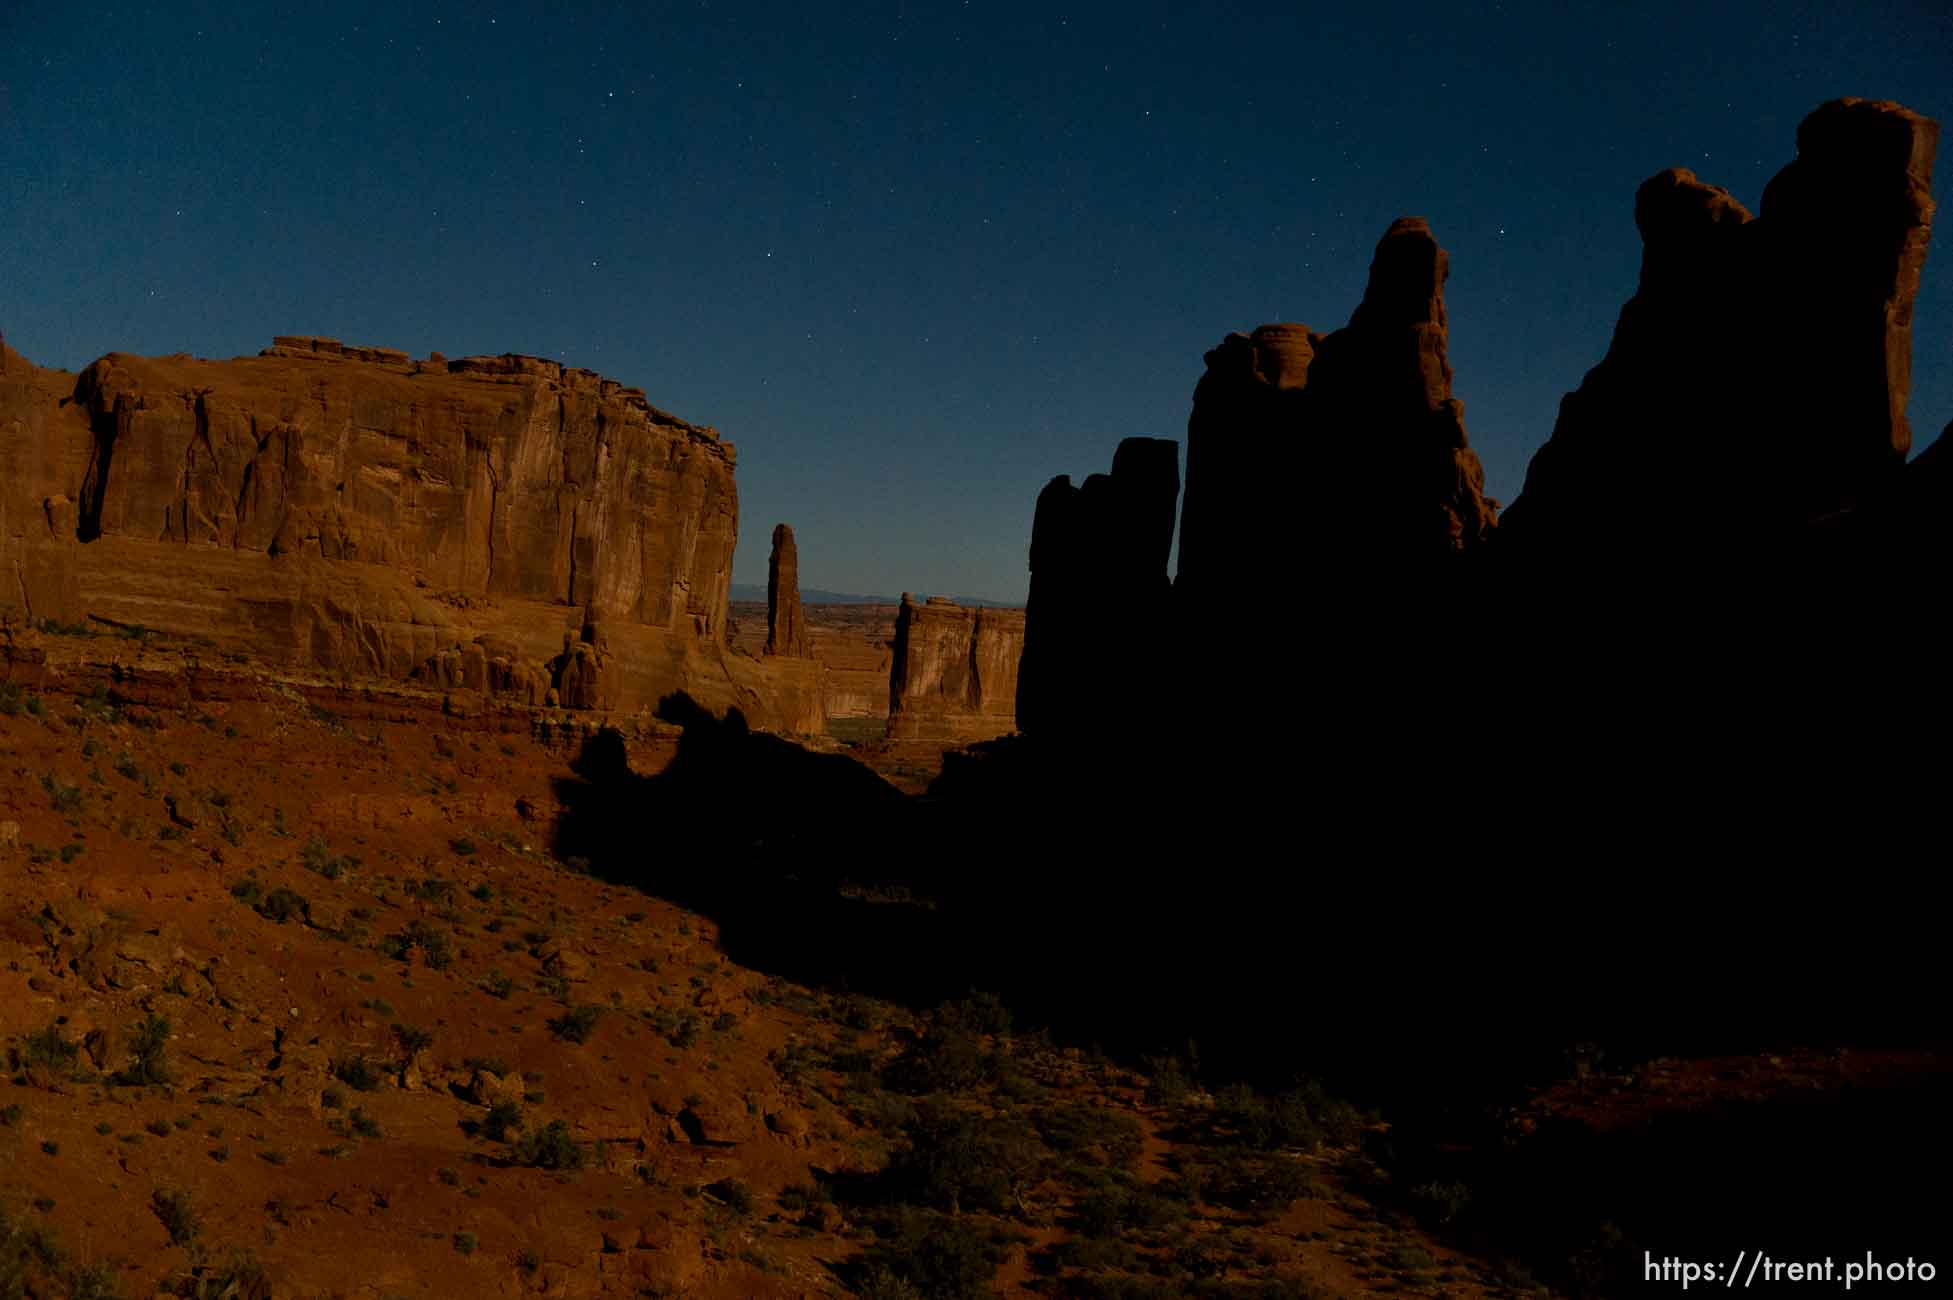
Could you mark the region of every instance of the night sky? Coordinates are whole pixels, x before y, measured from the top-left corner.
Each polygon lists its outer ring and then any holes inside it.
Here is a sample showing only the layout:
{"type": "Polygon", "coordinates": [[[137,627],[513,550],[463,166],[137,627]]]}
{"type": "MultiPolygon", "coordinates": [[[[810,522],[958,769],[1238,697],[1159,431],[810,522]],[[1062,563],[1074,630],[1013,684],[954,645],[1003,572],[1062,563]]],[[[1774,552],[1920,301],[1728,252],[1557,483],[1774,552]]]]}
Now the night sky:
{"type": "MultiPolygon", "coordinates": [[[[1554,4],[933,4],[644,4],[28,5],[0,0],[0,331],[31,360],[76,370],[105,351],[248,355],[279,333],[313,333],[425,353],[530,352],[601,370],[738,443],[742,520],[735,580],[762,583],[772,523],[794,524],[805,587],[1022,598],[1033,500],[1051,475],[1105,470],[1121,436],[1181,438],[1203,354],[1229,332],[1280,319],[1339,327],[1358,302],[1374,243],[1396,215],[1425,215],[1452,256],[1448,301],[1456,387],[1494,496],[1510,502],[1565,393],[1602,354],[1640,263],[1631,205],[1637,184],[1665,166],[1687,166],[1755,208],[1805,112],[1842,94],[1894,99],[1953,124],[1953,6],[1938,1],[1810,3],[1554,4]]],[[[1953,251],[1939,232],[1915,319],[1915,446],[1953,420],[1953,251]]],[[[1660,480],[1689,457],[1650,428],[1645,456],[1622,471],[1660,480]]],[[[1335,483],[1296,483],[1297,509],[1335,483]]]]}

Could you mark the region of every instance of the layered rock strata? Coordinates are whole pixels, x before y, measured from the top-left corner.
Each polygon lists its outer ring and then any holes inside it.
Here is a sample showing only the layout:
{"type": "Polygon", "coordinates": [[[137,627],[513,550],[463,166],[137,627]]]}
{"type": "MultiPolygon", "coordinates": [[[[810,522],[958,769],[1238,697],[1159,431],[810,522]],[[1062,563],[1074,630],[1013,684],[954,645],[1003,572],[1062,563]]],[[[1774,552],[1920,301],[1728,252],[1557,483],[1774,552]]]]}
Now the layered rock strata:
{"type": "Polygon", "coordinates": [[[1020,662],[1024,649],[1025,612],[1016,609],[968,608],[937,596],[920,603],[904,593],[897,618],[888,696],[888,739],[974,741],[1005,735],[1014,729],[1020,662]]]}
{"type": "Polygon", "coordinates": [[[531,703],[612,710],[646,709],[675,689],[711,708],[739,707],[756,726],[819,726],[819,684],[804,669],[766,667],[727,653],[724,637],[737,514],[734,449],[714,432],[654,408],[641,392],[592,372],[525,355],[414,359],[393,349],[348,347],[329,339],[283,336],[258,356],[222,361],[109,354],[77,376],[37,368],[9,352],[0,385],[0,604],[36,621],[95,617],[181,635],[266,662],[345,677],[378,676],[531,703]]]}

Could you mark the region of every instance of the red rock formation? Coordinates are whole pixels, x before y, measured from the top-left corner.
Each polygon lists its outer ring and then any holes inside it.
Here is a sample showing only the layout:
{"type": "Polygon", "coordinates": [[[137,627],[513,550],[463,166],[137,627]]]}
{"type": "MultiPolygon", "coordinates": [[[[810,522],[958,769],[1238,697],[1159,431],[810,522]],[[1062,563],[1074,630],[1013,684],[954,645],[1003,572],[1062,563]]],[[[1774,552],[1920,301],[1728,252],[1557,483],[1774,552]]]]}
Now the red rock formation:
{"type": "Polygon", "coordinates": [[[713,433],[659,411],[615,381],[537,358],[511,356],[419,364],[390,349],[347,349],[332,341],[283,339],[258,357],[219,362],[109,355],[86,369],[75,390],[94,430],[93,456],[82,486],[82,534],[368,562],[407,571],[439,588],[591,605],[633,621],[709,639],[723,632],[729,565],[737,524],[732,450],[713,433]]]}
{"type": "Polygon", "coordinates": [[[1026,643],[1017,694],[1017,724],[1024,732],[1060,730],[1096,731],[1147,714],[1145,703],[1161,686],[1153,653],[1158,646],[1134,631],[1165,624],[1170,588],[1166,574],[1180,486],[1177,443],[1164,439],[1128,438],[1117,447],[1111,475],[1092,475],[1078,488],[1064,475],[1052,480],[1038,497],[1030,554],[1032,578],[1027,610],[1026,643]]]}
{"type": "Polygon", "coordinates": [[[1324,337],[1299,324],[1263,325],[1250,335],[1232,334],[1209,355],[1189,422],[1187,480],[1177,580],[1183,599],[1220,610],[1299,580],[1336,581],[1393,570],[1398,575],[1481,545],[1494,528],[1497,503],[1484,498],[1482,469],[1465,436],[1462,404],[1452,396],[1443,291],[1449,260],[1422,219],[1406,218],[1393,223],[1377,246],[1364,298],[1346,327],[1324,337]]]}
{"type": "Polygon", "coordinates": [[[1938,126],[1895,104],[1845,98],[1819,107],[1798,128],[1798,156],[1771,181],[1755,219],[1730,194],[1676,168],[1649,179],[1636,196],[1636,220],[1645,246],[1640,285],[1622,311],[1609,352],[1562,405],[1552,437],[1534,458],[1501,545],[1534,564],[1639,567],[1657,559],[1695,569],[1715,554],[1782,548],[1789,530],[1884,491],[1912,444],[1905,412],[1909,383],[1911,317],[1931,224],[1930,179],[1938,126]],[[1655,488],[1636,468],[1655,456],[1675,458],[1655,488]]]}
{"type": "MultiPolygon", "coordinates": [[[[887,718],[894,628],[899,606],[803,605],[810,658],[817,663],[822,720],[887,718]]],[[[765,655],[768,629],[764,602],[734,602],[730,610],[728,644],[737,653],[754,659],[763,670],[776,670],[801,661],[765,655]]]]}
{"type": "Polygon", "coordinates": [[[1025,613],[1015,609],[967,608],[936,596],[919,605],[905,592],[896,623],[894,656],[889,681],[889,740],[983,740],[1013,731],[1019,664],[1024,648],[1025,613]]]}
{"type": "Polygon", "coordinates": [[[73,389],[73,377],[63,372],[38,370],[0,341],[0,614],[9,611],[25,619],[73,623],[81,618],[76,563],[76,512],[69,475],[71,438],[64,437],[60,399],[73,389]]]}
{"type": "Polygon", "coordinates": [[[811,657],[811,649],[801,605],[797,580],[797,550],[791,526],[781,523],[773,531],[768,573],[768,632],[765,647],[765,654],[804,658],[811,657]]]}
{"type": "Polygon", "coordinates": [[[285,336],[259,356],[223,362],[110,354],[77,376],[39,369],[9,353],[0,385],[0,600],[34,617],[78,621],[84,612],[190,637],[292,669],[408,680],[464,696],[622,711],[644,710],[675,689],[716,710],[738,707],[757,727],[819,729],[818,666],[766,665],[726,653],[723,639],[737,512],[733,449],[714,433],[651,407],[640,391],[552,361],[518,356],[412,360],[397,351],[285,336]]]}

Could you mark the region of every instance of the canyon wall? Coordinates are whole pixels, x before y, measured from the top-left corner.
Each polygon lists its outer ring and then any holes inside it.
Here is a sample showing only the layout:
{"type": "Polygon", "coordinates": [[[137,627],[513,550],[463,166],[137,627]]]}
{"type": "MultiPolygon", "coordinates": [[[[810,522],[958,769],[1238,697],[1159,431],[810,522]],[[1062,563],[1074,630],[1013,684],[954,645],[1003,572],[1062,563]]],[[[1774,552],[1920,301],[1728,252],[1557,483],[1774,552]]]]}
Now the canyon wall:
{"type": "Polygon", "coordinates": [[[1779,550],[1791,531],[1875,497],[1890,487],[1912,444],[1907,416],[1912,315],[1935,207],[1929,194],[1937,124],[1895,104],[1846,98],[1823,105],[1802,121],[1795,158],[1769,182],[1756,217],[1730,194],[1681,169],[1663,171],[1640,186],[1634,208],[1644,250],[1639,285],[1621,311],[1609,351],[1564,400],[1552,435],[1530,463],[1523,491],[1508,513],[1501,548],[1534,567],[1622,570],[1700,566],[1718,554],[1779,550]],[[1636,469],[1657,455],[1674,457],[1656,485],[1636,469]]]}
{"type": "Polygon", "coordinates": [[[889,683],[894,661],[896,606],[827,606],[818,608],[811,630],[813,653],[822,665],[822,698],[827,718],[886,719],[890,701],[889,683]],[[829,624],[820,620],[848,618],[847,624],[829,624]]]}
{"type": "Polygon", "coordinates": [[[1011,609],[967,608],[937,596],[919,604],[905,593],[897,616],[892,667],[888,685],[889,739],[975,741],[1007,734],[1014,729],[1019,665],[1024,649],[1025,612],[1011,609]]]}
{"type": "Polygon", "coordinates": [[[1153,632],[1168,625],[1170,588],[1167,574],[1180,489],[1178,445],[1170,439],[1127,438],[1118,445],[1110,474],[1093,474],[1076,487],[1065,474],[1050,480],[1037,499],[1029,559],[1031,581],[1027,604],[1023,661],[1016,689],[1017,725],[1023,732],[1102,732],[1150,715],[1149,704],[1161,696],[1164,644],[1153,632]]]}
{"type": "Polygon", "coordinates": [[[39,369],[0,342],[0,613],[37,621],[74,622],[81,617],[77,561],[76,463],[86,453],[81,433],[62,405],[73,389],[74,377],[64,372],[39,369]]]}
{"type": "Polygon", "coordinates": [[[81,487],[81,534],[368,563],[401,570],[436,589],[560,602],[706,640],[722,632],[737,518],[733,449],[714,433],[657,410],[641,393],[592,372],[522,355],[417,361],[387,349],[348,349],[330,340],[282,338],[258,357],[219,362],[110,354],[83,371],[74,394],[91,424],[94,447],[81,487]]]}
{"type": "Polygon", "coordinates": [[[271,663],[350,677],[376,676],[563,706],[635,711],[681,689],[713,708],[740,707],[757,726],[793,726],[819,688],[728,655],[724,642],[731,559],[738,529],[734,449],[713,432],[654,408],[640,391],[585,370],[526,356],[412,359],[392,349],[347,347],[327,338],[282,337],[258,356],[223,361],[110,353],[75,376],[35,368],[11,352],[0,380],[0,559],[11,589],[0,598],[34,619],[90,617],[178,634],[271,663]]]}
{"type": "Polygon", "coordinates": [[[1538,852],[1659,853],[1695,819],[1725,829],[1792,825],[1846,853],[1903,784],[1907,750],[1953,709],[1940,674],[1903,672],[1906,649],[1938,644],[1933,586],[1944,579],[1951,452],[1943,441],[1907,465],[1911,320],[1931,226],[1935,124],[1895,104],[1847,99],[1820,105],[1798,128],[1796,157],[1769,182],[1758,214],[1678,168],[1649,178],[1634,197],[1643,268],[1606,355],[1567,399],[1518,500],[1501,518],[1468,443],[1447,357],[1446,256],[1422,220],[1398,220],[1379,242],[1363,300],[1346,328],[1324,336],[1299,325],[1267,325],[1211,351],[1193,399],[1177,580],[1165,599],[1160,534],[1171,525],[1171,493],[1119,467],[1092,492],[1057,478],[1040,493],[1031,541],[1032,585],[1018,717],[1027,772],[1013,798],[1055,779],[1095,782],[1108,810],[1157,805],[1242,811],[1244,837],[1266,810],[1296,807],[1362,835],[1399,835],[1406,807],[1445,847],[1474,846],[1481,809],[1526,790],[1525,837],[1538,852]],[[1259,644],[1243,633],[1258,607],[1281,610],[1281,630],[1259,644]],[[1280,764],[1226,760],[1265,748],[1272,733],[1294,740],[1280,764]],[[1273,675],[1309,686],[1271,706],[1273,675]]]}
{"type": "Polygon", "coordinates": [[[1486,545],[1495,527],[1497,504],[1484,496],[1482,469],[1466,438],[1462,403],[1453,396],[1443,289],[1449,260],[1423,219],[1400,218],[1377,244],[1364,296],[1347,326],[1324,336],[1300,324],[1272,324],[1229,337],[1207,355],[1188,424],[1187,476],[1176,584],[1180,599],[1217,617],[1278,589],[1344,588],[1421,578],[1486,545]]]}

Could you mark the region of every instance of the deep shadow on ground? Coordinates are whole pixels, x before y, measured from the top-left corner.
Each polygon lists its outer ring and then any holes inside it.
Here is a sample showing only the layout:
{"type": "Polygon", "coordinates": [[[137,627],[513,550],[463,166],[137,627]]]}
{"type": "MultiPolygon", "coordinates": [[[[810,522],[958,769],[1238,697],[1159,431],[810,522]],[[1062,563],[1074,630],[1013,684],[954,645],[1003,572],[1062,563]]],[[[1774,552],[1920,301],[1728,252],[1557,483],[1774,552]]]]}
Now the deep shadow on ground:
{"type": "Polygon", "coordinates": [[[669,899],[715,919],[728,957],[755,970],[924,1006],[982,988],[1064,1040],[1137,1056],[1196,1056],[1208,1080],[1244,1078],[1273,1087],[1309,1072],[1393,1119],[1384,1159],[1399,1187],[1454,1183],[1475,1189],[1475,1208],[1446,1225],[1488,1253],[1523,1253],[1551,1281],[1632,1290],[1641,1252],[1846,1250],[1922,1248],[1928,1224],[1901,1189],[1951,1156],[1942,1021],[1932,1015],[1938,950],[1908,878],[1853,864],[1849,890],[1796,874],[1795,859],[1838,848],[1790,829],[1744,842],[1693,836],[1695,810],[1676,798],[1666,818],[1623,816],[1632,798],[1580,804],[1571,783],[1533,789],[1532,843],[1493,850],[1476,826],[1488,789],[1407,779],[1397,769],[1402,739],[1382,725],[1368,751],[1221,754],[1215,763],[1155,772],[1135,746],[1131,762],[1005,739],[951,763],[929,798],[908,798],[844,755],[814,754],[674,695],[659,714],[685,728],[675,758],[659,773],[634,773],[616,734],[594,738],[559,787],[558,856],[585,858],[597,876],[669,899]],[[1662,1056],[1768,1052],[1798,1042],[1917,1050],[1929,1068],[1876,1086],[1819,1086],[1796,1098],[1730,1096],[1620,1128],[1552,1121],[1518,1142],[1499,1128],[1532,1087],[1566,1075],[1570,1050],[1597,1042],[1619,1070],[1662,1056]]]}

